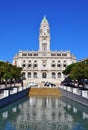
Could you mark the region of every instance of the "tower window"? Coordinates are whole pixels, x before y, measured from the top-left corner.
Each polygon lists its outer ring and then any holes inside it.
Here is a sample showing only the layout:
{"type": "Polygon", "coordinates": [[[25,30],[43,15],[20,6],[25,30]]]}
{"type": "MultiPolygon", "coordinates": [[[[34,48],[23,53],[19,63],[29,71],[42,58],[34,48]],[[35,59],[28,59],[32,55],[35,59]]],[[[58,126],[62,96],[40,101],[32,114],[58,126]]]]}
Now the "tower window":
{"type": "Polygon", "coordinates": [[[48,34],[49,33],[49,29],[47,29],[48,34]]]}
{"type": "Polygon", "coordinates": [[[42,48],[43,51],[45,52],[47,49],[47,44],[45,43],[43,43],[42,48]]]}
{"type": "Polygon", "coordinates": [[[42,33],[42,29],[40,29],[40,33],[42,33]]]}

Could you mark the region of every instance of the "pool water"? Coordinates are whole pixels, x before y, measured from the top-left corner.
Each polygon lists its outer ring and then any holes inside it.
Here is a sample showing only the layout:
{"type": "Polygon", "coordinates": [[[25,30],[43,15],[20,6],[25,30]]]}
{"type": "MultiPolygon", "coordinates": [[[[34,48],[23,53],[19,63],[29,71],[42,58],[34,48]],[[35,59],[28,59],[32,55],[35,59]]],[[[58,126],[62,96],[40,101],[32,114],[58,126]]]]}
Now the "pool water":
{"type": "Polygon", "coordinates": [[[0,130],[88,130],[88,108],[84,106],[67,99],[63,97],[52,97],[49,96],[45,97],[26,97],[8,106],[1,109],[0,110],[0,130]]]}

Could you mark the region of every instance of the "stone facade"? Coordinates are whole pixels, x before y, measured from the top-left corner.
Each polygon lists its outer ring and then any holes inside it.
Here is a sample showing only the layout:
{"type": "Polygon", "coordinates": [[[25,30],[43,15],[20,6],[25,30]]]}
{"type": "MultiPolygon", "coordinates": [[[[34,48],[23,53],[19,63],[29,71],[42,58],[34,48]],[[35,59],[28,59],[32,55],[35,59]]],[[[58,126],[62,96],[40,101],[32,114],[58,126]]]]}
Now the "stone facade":
{"type": "Polygon", "coordinates": [[[17,55],[13,58],[13,64],[23,68],[23,69],[22,73],[24,77],[25,77],[27,82],[42,82],[47,81],[57,83],[61,82],[64,78],[64,74],[63,76],[62,72],[68,65],[73,63],[76,62],[76,59],[73,54],[72,55],[70,51],[51,51],[50,48],[50,29],[49,24],[46,18],[45,16],[41,22],[40,26],[39,39],[39,50],[37,51],[19,51],[17,55]]]}

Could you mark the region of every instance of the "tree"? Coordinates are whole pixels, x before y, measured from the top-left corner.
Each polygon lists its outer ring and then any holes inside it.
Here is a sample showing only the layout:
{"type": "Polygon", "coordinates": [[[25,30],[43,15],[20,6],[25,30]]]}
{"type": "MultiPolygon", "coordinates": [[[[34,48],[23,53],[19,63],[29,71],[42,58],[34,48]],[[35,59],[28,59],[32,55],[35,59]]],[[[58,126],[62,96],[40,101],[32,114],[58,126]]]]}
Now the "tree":
{"type": "Polygon", "coordinates": [[[75,63],[68,65],[64,71],[63,70],[63,74],[68,75],[69,75],[70,72],[72,68],[76,63],[75,63]]]}
{"type": "Polygon", "coordinates": [[[68,66],[67,67],[63,72],[63,74],[67,75],[71,80],[77,80],[78,82],[78,87],[80,83],[84,86],[83,87],[85,86],[85,79],[88,79],[88,60],[87,60],[85,61],[84,61],[72,64],[68,66]]]}
{"type": "Polygon", "coordinates": [[[16,82],[16,78],[17,79],[21,77],[21,73],[22,69],[21,67],[14,66],[11,64],[7,62],[6,63],[4,62],[0,62],[0,81],[3,80],[5,80],[5,84],[7,87],[7,82],[8,80],[10,84],[12,80],[15,79],[16,82]]]}

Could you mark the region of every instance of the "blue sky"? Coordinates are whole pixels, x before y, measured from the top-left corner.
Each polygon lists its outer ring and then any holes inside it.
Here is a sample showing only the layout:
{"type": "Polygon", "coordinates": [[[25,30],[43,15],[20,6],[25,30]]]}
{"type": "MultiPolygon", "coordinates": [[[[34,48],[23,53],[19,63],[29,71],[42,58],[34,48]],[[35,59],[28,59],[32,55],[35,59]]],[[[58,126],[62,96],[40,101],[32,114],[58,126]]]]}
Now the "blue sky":
{"type": "Polygon", "coordinates": [[[0,60],[8,61],[12,62],[14,55],[17,54],[19,50],[38,50],[39,46],[39,42],[38,40],[40,23],[44,15],[45,14],[49,22],[50,27],[51,41],[51,50],[56,50],[60,51],[62,50],[64,51],[69,50],[76,56],[77,60],[79,60],[88,57],[88,0],[0,0],[0,60]]]}

